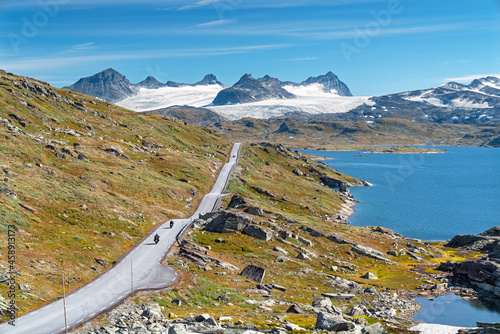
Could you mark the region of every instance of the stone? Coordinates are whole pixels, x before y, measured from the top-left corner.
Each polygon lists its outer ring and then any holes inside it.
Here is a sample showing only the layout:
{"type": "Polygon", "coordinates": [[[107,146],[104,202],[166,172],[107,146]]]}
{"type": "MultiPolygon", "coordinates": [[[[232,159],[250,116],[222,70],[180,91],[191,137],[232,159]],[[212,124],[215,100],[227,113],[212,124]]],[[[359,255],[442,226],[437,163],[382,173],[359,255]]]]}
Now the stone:
{"type": "Polygon", "coordinates": [[[145,309],[142,313],[141,316],[143,316],[149,319],[150,320],[160,320],[163,318],[162,314],[154,310],[149,309],[145,309]]]}
{"type": "Polygon", "coordinates": [[[216,320],[211,316],[210,317],[202,322],[204,326],[211,327],[217,327],[219,326],[216,320]]]}
{"type": "Polygon", "coordinates": [[[314,243],[307,239],[303,238],[299,236],[298,239],[298,241],[309,247],[313,247],[314,245],[314,243]]]}
{"type": "Polygon", "coordinates": [[[312,305],[315,312],[324,312],[334,314],[341,316],[342,316],[342,312],[332,304],[331,299],[327,297],[320,297],[313,301],[312,305]]]}
{"type": "Polygon", "coordinates": [[[263,211],[262,208],[251,206],[250,206],[245,209],[245,211],[246,213],[257,216],[261,216],[261,217],[265,216],[263,211]]]}
{"type": "Polygon", "coordinates": [[[18,194],[15,192],[6,187],[2,186],[1,188],[0,186],[0,194],[1,194],[5,196],[12,197],[10,198],[16,199],[18,198],[18,194]]]}
{"type": "Polygon", "coordinates": [[[398,252],[394,250],[390,250],[386,253],[389,255],[397,257],[399,256],[398,252]]]}
{"type": "Polygon", "coordinates": [[[220,295],[217,297],[217,301],[218,300],[222,302],[230,302],[231,300],[231,299],[228,295],[222,294],[224,295],[220,295]]]}
{"type": "Polygon", "coordinates": [[[221,322],[232,322],[233,320],[233,318],[229,316],[223,316],[219,317],[218,321],[221,322]]]}
{"type": "Polygon", "coordinates": [[[241,275],[248,278],[260,283],[263,281],[265,274],[265,269],[263,268],[252,265],[248,265],[240,274],[241,275]]]}
{"type": "Polygon", "coordinates": [[[187,325],[181,324],[176,324],[173,326],[168,328],[168,334],[187,334],[188,332],[186,326],[187,325]]]}
{"type": "Polygon", "coordinates": [[[349,312],[348,314],[351,316],[355,317],[364,316],[365,314],[365,313],[362,308],[361,308],[358,306],[353,306],[349,312]]]}
{"type": "Polygon", "coordinates": [[[232,233],[236,231],[241,231],[247,227],[251,222],[252,224],[252,219],[250,215],[240,212],[230,212],[222,210],[203,215],[201,218],[207,220],[208,222],[205,228],[206,231],[220,233],[232,233]]]}
{"type": "Polygon", "coordinates": [[[97,263],[105,267],[107,265],[107,261],[105,260],[96,258],[95,260],[96,262],[97,263]]]}
{"type": "Polygon", "coordinates": [[[180,306],[182,305],[182,301],[178,299],[173,299],[172,302],[173,305],[180,306]]]}
{"type": "Polygon", "coordinates": [[[344,320],[341,315],[325,313],[324,312],[320,312],[317,317],[316,324],[316,330],[339,331],[348,331],[354,329],[355,327],[354,323],[344,320]]]}
{"type": "Polygon", "coordinates": [[[295,304],[294,304],[290,306],[286,312],[287,313],[303,314],[305,313],[303,309],[299,306],[295,304]]]}
{"type": "Polygon", "coordinates": [[[290,259],[284,256],[279,256],[277,257],[276,258],[276,262],[280,262],[285,263],[283,262],[288,262],[290,259]]]}
{"type": "Polygon", "coordinates": [[[363,292],[365,293],[376,294],[378,293],[376,289],[373,287],[370,287],[366,288],[363,292]]]}
{"type": "Polygon", "coordinates": [[[19,284],[19,289],[22,291],[26,292],[30,292],[31,290],[28,285],[24,284],[19,284]]]}
{"type": "Polygon", "coordinates": [[[210,315],[208,314],[202,314],[195,316],[195,320],[198,322],[202,322],[210,318],[210,315]]]}
{"type": "Polygon", "coordinates": [[[306,260],[311,260],[311,258],[307,255],[301,252],[296,256],[297,259],[306,260]]]}
{"type": "Polygon", "coordinates": [[[273,250],[278,252],[284,255],[289,255],[289,252],[282,248],[278,246],[277,246],[273,248],[273,250]]]}
{"type": "Polygon", "coordinates": [[[272,284],[272,288],[280,291],[284,292],[288,289],[285,287],[280,285],[274,284],[272,284]]]}
{"type": "Polygon", "coordinates": [[[393,261],[389,260],[383,253],[370,247],[358,244],[355,244],[351,250],[353,252],[360,254],[360,255],[369,257],[374,259],[380,261],[388,263],[393,263],[393,261]]]}
{"type": "Polygon", "coordinates": [[[250,236],[261,240],[268,241],[274,238],[275,235],[272,231],[260,226],[256,225],[250,225],[250,226],[246,228],[243,232],[245,234],[250,236]]]}
{"type": "Polygon", "coordinates": [[[379,278],[374,274],[370,272],[365,273],[363,276],[360,277],[366,279],[375,280],[379,278]]]}
{"type": "Polygon", "coordinates": [[[387,332],[380,323],[376,323],[362,329],[362,334],[387,334],[387,332]]]}

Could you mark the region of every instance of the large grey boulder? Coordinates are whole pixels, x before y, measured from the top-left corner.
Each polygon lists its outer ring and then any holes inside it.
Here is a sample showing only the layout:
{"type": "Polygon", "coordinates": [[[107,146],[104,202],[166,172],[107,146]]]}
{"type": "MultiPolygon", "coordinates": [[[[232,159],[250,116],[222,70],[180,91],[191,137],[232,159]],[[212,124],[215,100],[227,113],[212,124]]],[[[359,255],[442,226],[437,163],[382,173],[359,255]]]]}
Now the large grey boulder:
{"type": "Polygon", "coordinates": [[[251,223],[252,223],[252,219],[250,215],[240,212],[217,211],[213,213],[204,215],[201,219],[207,219],[208,221],[207,225],[205,226],[205,230],[210,232],[223,233],[232,233],[236,231],[240,231],[244,229],[251,223]]]}
{"type": "Polygon", "coordinates": [[[342,311],[335,307],[332,303],[330,298],[326,297],[320,297],[313,301],[312,305],[313,307],[314,312],[319,313],[325,313],[334,314],[340,316],[342,316],[342,311]]]}
{"type": "Polygon", "coordinates": [[[253,280],[259,283],[261,283],[265,275],[265,269],[263,268],[252,265],[248,265],[240,274],[241,275],[248,278],[253,280]]]}
{"type": "Polygon", "coordinates": [[[260,226],[256,225],[250,225],[242,232],[254,238],[255,238],[266,241],[273,239],[275,235],[272,231],[260,226]]]}
{"type": "Polygon", "coordinates": [[[324,312],[320,312],[317,317],[316,324],[316,330],[339,331],[348,331],[354,329],[355,327],[354,323],[344,320],[341,315],[325,313],[324,312]]]}
{"type": "Polygon", "coordinates": [[[362,329],[362,334],[387,334],[387,332],[380,323],[376,323],[362,329]]]}

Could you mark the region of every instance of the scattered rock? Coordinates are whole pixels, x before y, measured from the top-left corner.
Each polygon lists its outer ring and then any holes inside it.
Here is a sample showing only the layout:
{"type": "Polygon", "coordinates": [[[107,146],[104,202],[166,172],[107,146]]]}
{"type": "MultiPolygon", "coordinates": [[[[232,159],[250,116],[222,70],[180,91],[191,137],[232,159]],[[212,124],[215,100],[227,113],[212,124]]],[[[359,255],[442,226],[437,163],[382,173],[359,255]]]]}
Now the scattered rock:
{"type": "Polygon", "coordinates": [[[299,306],[295,304],[294,304],[289,307],[289,308],[286,312],[288,313],[303,314],[306,312],[299,306]]]}
{"type": "Polygon", "coordinates": [[[363,276],[360,277],[366,279],[375,280],[379,278],[374,274],[370,272],[365,273],[363,276]]]}
{"type": "Polygon", "coordinates": [[[250,265],[245,268],[244,269],[240,274],[241,275],[248,278],[253,280],[259,283],[261,283],[264,278],[265,274],[265,269],[263,268],[252,265],[250,265]]]}
{"type": "Polygon", "coordinates": [[[275,236],[274,232],[263,227],[256,225],[250,225],[250,226],[246,228],[243,232],[243,233],[260,240],[268,241],[274,238],[275,236]]]}

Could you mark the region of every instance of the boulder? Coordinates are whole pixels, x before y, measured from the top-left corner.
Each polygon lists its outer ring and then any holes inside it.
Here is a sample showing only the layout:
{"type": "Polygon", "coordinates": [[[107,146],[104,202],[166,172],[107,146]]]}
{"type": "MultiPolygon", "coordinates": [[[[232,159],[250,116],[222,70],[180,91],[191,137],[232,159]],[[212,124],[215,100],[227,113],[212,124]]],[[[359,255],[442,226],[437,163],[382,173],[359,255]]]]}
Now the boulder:
{"type": "Polygon", "coordinates": [[[307,255],[301,252],[296,256],[297,259],[306,260],[311,260],[311,258],[307,255]]]}
{"type": "Polygon", "coordinates": [[[365,273],[363,276],[360,277],[366,279],[375,280],[379,278],[374,274],[370,272],[365,273]]]}
{"type": "Polygon", "coordinates": [[[240,231],[246,228],[252,221],[252,217],[244,213],[240,212],[217,211],[217,212],[206,214],[201,218],[209,220],[206,226],[205,225],[205,230],[210,232],[223,233],[232,233],[236,231],[240,231]]]}
{"type": "Polygon", "coordinates": [[[278,246],[275,246],[273,250],[278,252],[284,255],[288,255],[289,253],[289,252],[282,248],[278,246]]]}
{"type": "Polygon", "coordinates": [[[354,329],[355,327],[354,323],[344,320],[341,315],[325,313],[324,312],[320,312],[317,317],[316,324],[316,330],[339,331],[348,331],[354,329]]]}
{"type": "Polygon", "coordinates": [[[259,283],[261,283],[265,275],[265,269],[263,268],[252,265],[248,265],[240,274],[241,275],[248,278],[253,280],[259,283]]]}
{"type": "Polygon", "coordinates": [[[303,314],[305,313],[303,309],[299,306],[295,304],[294,304],[290,306],[286,312],[288,313],[303,314]]]}
{"type": "Polygon", "coordinates": [[[387,332],[380,323],[376,323],[362,329],[362,334],[387,334],[387,332]]]}
{"type": "Polygon", "coordinates": [[[276,257],[276,262],[282,262],[280,263],[288,262],[290,259],[284,256],[280,256],[276,257]]]}
{"type": "Polygon", "coordinates": [[[274,238],[275,234],[272,231],[260,226],[256,225],[249,225],[243,232],[243,233],[260,240],[268,241],[274,238]]]}
{"type": "Polygon", "coordinates": [[[187,334],[188,332],[185,324],[176,324],[173,326],[168,328],[168,334],[187,334]]]}
{"type": "Polygon", "coordinates": [[[332,304],[331,299],[327,297],[320,297],[313,301],[312,305],[313,307],[314,312],[324,312],[342,316],[342,312],[332,304]]]}
{"type": "Polygon", "coordinates": [[[392,263],[394,261],[392,261],[386,257],[383,253],[377,250],[370,247],[358,244],[356,244],[352,247],[351,251],[360,254],[360,255],[369,257],[374,259],[380,261],[388,263],[392,263]]]}

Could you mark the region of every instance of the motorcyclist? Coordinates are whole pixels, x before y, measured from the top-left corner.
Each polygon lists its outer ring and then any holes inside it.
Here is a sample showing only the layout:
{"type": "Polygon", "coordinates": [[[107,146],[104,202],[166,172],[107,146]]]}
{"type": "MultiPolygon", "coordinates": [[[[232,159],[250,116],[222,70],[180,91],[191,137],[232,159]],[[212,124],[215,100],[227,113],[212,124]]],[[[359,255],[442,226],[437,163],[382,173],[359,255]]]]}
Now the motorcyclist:
{"type": "Polygon", "coordinates": [[[174,223],[172,219],[170,222],[170,228],[173,228],[174,223]]]}
{"type": "Polygon", "coordinates": [[[157,234],[155,234],[154,239],[155,244],[158,244],[159,240],[159,235],[157,234]]]}

